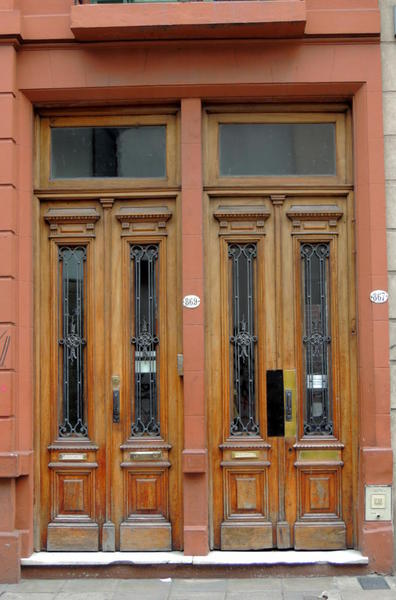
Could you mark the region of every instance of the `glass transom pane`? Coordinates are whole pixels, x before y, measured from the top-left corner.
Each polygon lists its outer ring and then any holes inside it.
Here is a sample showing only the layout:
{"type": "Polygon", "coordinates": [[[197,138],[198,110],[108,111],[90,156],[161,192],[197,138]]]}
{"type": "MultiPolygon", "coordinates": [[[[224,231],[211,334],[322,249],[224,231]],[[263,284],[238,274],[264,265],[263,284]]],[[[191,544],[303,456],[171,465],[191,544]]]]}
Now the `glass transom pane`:
{"type": "Polygon", "coordinates": [[[257,176],[336,176],[335,127],[335,123],[233,123],[219,125],[219,152],[220,176],[244,176],[248,177],[257,176]]]}
{"type": "Polygon", "coordinates": [[[133,178],[166,178],[166,125],[148,125],[129,127],[68,127],[51,129],[51,179],[124,177],[133,178]]]}

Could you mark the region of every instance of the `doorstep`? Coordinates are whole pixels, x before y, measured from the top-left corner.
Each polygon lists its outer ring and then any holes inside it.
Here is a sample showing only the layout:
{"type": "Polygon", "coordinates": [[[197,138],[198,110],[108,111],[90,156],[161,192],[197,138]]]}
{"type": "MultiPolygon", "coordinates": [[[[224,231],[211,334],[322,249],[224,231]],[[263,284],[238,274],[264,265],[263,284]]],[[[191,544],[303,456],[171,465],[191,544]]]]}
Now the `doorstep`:
{"type": "Polygon", "coordinates": [[[368,558],[355,550],[340,550],[338,551],[264,551],[248,552],[226,551],[213,551],[204,556],[187,556],[180,552],[43,552],[33,553],[30,557],[21,559],[21,566],[105,566],[117,564],[142,565],[167,565],[224,566],[233,565],[237,566],[256,565],[268,566],[279,565],[304,565],[323,564],[351,566],[368,564],[368,558]]]}
{"type": "Polygon", "coordinates": [[[263,551],[251,552],[213,551],[205,556],[187,556],[179,552],[39,552],[21,560],[22,578],[110,577],[115,578],[201,578],[295,576],[363,575],[369,572],[368,558],[355,550],[341,550],[339,551],[263,551]]]}

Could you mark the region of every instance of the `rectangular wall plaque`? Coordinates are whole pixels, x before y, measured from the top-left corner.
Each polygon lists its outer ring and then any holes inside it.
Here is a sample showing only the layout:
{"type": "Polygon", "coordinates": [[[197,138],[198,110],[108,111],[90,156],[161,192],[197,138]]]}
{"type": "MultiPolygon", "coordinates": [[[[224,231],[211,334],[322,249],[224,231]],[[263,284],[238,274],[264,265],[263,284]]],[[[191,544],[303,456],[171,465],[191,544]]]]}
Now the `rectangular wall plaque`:
{"type": "Polygon", "coordinates": [[[235,451],[231,452],[231,458],[234,459],[256,459],[259,457],[259,453],[255,451],[235,451]]]}
{"type": "Polygon", "coordinates": [[[59,454],[59,460],[62,461],[83,461],[87,460],[87,454],[85,453],[66,453],[62,454],[59,454]]]}
{"type": "Polygon", "coordinates": [[[387,486],[365,485],[365,521],[392,521],[392,493],[391,486],[387,486]]]}
{"type": "Polygon", "coordinates": [[[162,457],[162,452],[160,451],[138,451],[134,452],[131,452],[130,455],[131,460],[139,461],[152,460],[160,460],[162,457]]]}

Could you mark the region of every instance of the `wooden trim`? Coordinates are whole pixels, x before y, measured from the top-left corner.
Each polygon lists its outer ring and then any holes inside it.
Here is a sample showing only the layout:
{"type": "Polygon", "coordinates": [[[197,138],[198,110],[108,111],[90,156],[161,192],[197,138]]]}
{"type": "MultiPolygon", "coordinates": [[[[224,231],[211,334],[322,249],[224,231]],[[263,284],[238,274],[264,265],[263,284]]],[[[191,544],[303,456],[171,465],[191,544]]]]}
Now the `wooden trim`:
{"type": "Polygon", "coordinates": [[[281,113],[286,112],[311,113],[345,113],[351,107],[346,103],[302,103],[297,105],[289,103],[269,103],[231,104],[206,104],[205,111],[209,114],[215,114],[240,113],[244,114],[248,113],[281,113]]]}

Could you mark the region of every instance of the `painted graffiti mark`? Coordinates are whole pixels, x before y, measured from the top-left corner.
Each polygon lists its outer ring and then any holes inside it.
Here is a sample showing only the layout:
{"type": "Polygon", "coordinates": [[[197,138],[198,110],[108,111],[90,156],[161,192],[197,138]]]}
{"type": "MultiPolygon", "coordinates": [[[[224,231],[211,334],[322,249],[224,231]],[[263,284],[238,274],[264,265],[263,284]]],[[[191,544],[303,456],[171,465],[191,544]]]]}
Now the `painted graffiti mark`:
{"type": "Polygon", "coordinates": [[[11,336],[9,335],[6,336],[8,330],[5,330],[0,336],[0,369],[4,366],[10,344],[11,336]],[[5,338],[3,342],[2,341],[5,336],[5,338]]]}

